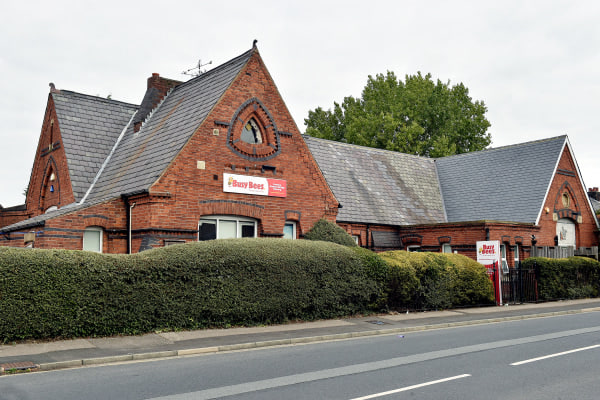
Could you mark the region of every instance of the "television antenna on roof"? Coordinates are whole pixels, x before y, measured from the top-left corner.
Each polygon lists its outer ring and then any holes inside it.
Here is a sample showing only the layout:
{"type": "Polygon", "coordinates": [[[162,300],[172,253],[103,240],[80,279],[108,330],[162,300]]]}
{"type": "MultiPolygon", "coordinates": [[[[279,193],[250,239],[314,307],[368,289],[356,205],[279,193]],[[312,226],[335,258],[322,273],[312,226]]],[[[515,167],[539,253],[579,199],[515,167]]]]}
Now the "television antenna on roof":
{"type": "Polygon", "coordinates": [[[202,66],[203,67],[207,65],[212,64],[212,61],[207,62],[209,63],[202,64],[201,59],[199,59],[197,64],[198,65],[194,67],[189,69],[182,72],[182,74],[187,75],[194,77],[198,77],[199,76],[207,71],[206,69],[202,70],[202,66]]]}

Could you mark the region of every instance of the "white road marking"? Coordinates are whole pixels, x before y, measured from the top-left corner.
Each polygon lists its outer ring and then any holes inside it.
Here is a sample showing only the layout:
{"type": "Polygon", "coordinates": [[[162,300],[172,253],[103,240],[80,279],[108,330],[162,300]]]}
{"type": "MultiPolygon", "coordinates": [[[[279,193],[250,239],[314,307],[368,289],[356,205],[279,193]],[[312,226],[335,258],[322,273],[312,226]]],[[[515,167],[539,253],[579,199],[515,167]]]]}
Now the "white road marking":
{"type": "Polygon", "coordinates": [[[600,331],[600,326],[584,328],[520,338],[504,340],[435,351],[352,365],[261,380],[205,389],[197,391],[153,398],[147,400],[207,400],[293,385],[369,372],[427,361],[482,351],[491,350],[572,336],[600,331]]]}
{"type": "Polygon", "coordinates": [[[600,347],[600,345],[595,345],[587,347],[581,348],[580,348],[562,352],[548,355],[531,359],[525,360],[518,362],[512,363],[509,365],[513,366],[517,366],[542,360],[560,356],[578,352],[583,351],[584,351],[600,347]]]}
{"type": "Polygon", "coordinates": [[[372,399],[402,392],[420,388],[437,384],[459,379],[460,379],[472,376],[469,374],[460,375],[437,380],[423,383],[406,387],[388,391],[369,395],[357,398],[351,399],[352,400],[365,400],[372,399]]]}

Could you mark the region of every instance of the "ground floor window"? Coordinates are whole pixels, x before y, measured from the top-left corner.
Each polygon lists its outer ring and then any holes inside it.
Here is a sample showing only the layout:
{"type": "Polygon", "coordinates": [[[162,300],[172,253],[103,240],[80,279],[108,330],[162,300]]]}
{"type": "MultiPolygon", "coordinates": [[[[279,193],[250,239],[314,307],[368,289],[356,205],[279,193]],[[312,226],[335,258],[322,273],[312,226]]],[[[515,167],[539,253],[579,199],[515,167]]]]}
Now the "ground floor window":
{"type": "Polygon", "coordinates": [[[442,245],[442,253],[452,253],[452,249],[450,244],[446,243],[442,245]]]}
{"type": "Polygon", "coordinates": [[[286,239],[296,239],[296,223],[292,221],[286,221],[285,226],[284,224],[283,238],[286,239]]]}
{"type": "Polygon", "coordinates": [[[420,250],[420,246],[418,245],[410,245],[406,247],[406,250],[409,252],[419,252],[420,250]]]}
{"type": "Polygon", "coordinates": [[[207,216],[201,218],[199,224],[199,233],[198,240],[202,241],[205,240],[236,238],[257,237],[257,224],[256,220],[250,218],[235,216],[207,216]]]}
{"type": "Polygon", "coordinates": [[[507,253],[506,246],[505,244],[501,244],[500,248],[501,258],[501,263],[502,271],[505,275],[506,274],[509,272],[509,269],[507,261],[507,253]]]}
{"type": "Polygon", "coordinates": [[[83,237],[83,250],[95,252],[102,253],[103,233],[102,228],[96,227],[89,227],[85,229],[83,237]]]}

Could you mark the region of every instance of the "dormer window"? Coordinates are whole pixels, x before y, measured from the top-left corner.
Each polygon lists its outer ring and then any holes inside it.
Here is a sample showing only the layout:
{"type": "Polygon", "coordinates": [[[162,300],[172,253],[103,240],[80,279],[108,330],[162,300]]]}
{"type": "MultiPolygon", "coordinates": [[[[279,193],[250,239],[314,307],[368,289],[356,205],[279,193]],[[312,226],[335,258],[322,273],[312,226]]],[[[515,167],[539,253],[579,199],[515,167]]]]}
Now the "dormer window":
{"type": "Polygon", "coordinates": [[[251,118],[245,125],[242,131],[241,136],[241,140],[247,143],[252,144],[260,144],[263,142],[262,138],[262,134],[255,119],[251,118]]]}

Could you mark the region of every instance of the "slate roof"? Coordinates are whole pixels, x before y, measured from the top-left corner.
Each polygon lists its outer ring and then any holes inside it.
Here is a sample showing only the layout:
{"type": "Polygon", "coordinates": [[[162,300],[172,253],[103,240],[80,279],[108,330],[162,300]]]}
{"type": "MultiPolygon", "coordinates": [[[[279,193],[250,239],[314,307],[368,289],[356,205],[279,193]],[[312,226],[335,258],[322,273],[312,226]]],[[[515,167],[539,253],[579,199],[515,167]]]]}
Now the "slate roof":
{"type": "Polygon", "coordinates": [[[341,222],[351,222],[374,223],[389,225],[433,224],[446,222],[441,194],[436,173],[435,163],[433,159],[395,152],[320,139],[304,135],[303,137],[335,196],[342,206],[338,213],[337,220],[341,222]]]}
{"type": "Polygon", "coordinates": [[[528,223],[536,223],[567,139],[566,135],[525,143],[468,153],[437,159],[436,163],[446,211],[448,222],[460,222],[485,220],[528,223]]]}
{"type": "Polygon", "coordinates": [[[117,138],[132,116],[137,111],[138,106],[108,99],[62,90],[51,94],[55,106],[62,139],[62,145],[67,156],[67,160],[74,196],[77,203],[81,200],[113,146],[117,138]]]}
{"type": "Polygon", "coordinates": [[[4,227],[0,232],[8,232],[42,225],[48,219],[99,203],[125,194],[147,190],[154,184],[206,117],[241,70],[256,49],[252,48],[241,55],[209,71],[174,88],[147,118],[138,133],[133,133],[133,121],[139,106],[63,90],[51,93],[55,104],[75,197],[77,203],[62,207],[57,210],[4,227]],[[117,140],[125,130],[121,142],[117,140]],[[89,196],[85,196],[91,186],[89,196]],[[78,204],[83,198],[85,203],[78,204]]]}
{"type": "Polygon", "coordinates": [[[90,193],[90,202],[113,198],[125,194],[148,190],[157,180],[193,134],[241,70],[255,50],[252,49],[230,61],[176,87],[171,91],[148,118],[138,133],[133,133],[133,123],[128,130],[90,193]]]}
{"type": "Polygon", "coordinates": [[[590,197],[589,199],[593,209],[595,212],[599,210],[600,210],[600,201],[596,200],[595,199],[590,197]]]}
{"type": "Polygon", "coordinates": [[[409,225],[451,222],[497,221],[536,224],[538,217],[567,139],[563,136],[436,159],[432,159],[303,136],[337,199],[342,205],[337,218],[338,222],[375,223],[390,225],[409,225]]]}

